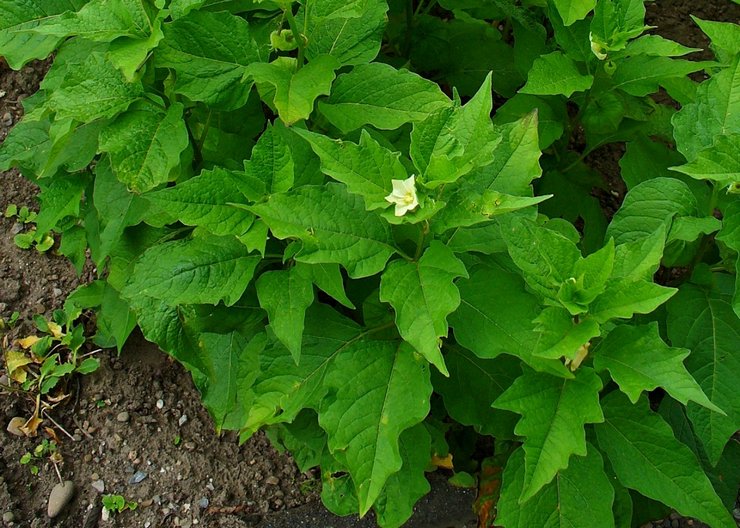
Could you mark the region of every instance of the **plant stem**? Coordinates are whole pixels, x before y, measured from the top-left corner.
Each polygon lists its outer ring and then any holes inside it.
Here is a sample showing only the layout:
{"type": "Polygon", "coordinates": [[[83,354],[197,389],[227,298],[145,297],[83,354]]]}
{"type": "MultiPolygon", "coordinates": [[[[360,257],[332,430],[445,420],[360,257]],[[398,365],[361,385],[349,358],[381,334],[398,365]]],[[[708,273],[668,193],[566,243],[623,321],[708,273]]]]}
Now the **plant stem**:
{"type": "Polygon", "coordinates": [[[305,59],[305,43],[303,37],[299,31],[295,18],[290,7],[289,7],[284,10],[284,14],[298,47],[297,68],[298,70],[304,65],[305,59]]]}
{"type": "Polygon", "coordinates": [[[426,236],[429,232],[429,224],[428,220],[425,220],[422,229],[420,229],[419,238],[417,242],[417,248],[414,257],[414,261],[418,261],[422,253],[424,240],[426,236]]]}

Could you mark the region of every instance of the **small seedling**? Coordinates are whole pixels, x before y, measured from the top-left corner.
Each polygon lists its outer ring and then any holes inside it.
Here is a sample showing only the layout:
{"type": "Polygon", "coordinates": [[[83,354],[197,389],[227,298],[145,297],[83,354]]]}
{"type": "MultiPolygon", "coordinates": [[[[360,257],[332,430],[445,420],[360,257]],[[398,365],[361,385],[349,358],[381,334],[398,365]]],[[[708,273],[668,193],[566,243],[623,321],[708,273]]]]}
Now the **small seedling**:
{"type": "Polygon", "coordinates": [[[51,462],[55,464],[59,463],[61,459],[56,442],[44,439],[31,451],[24,454],[19,461],[21,465],[28,466],[29,472],[35,476],[39,474],[40,469],[38,464],[44,459],[48,457],[51,462]]]}
{"type": "Polygon", "coordinates": [[[16,204],[11,204],[7,206],[4,215],[5,218],[11,218],[15,217],[17,221],[21,223],[26,224],[34,222],[37,216],[36,212],[30,210],[27,206],[23,206],[19,208],[16,204]]]}
{"type": "Polygon", "coordinates": [[[103,507],[107,512],[115,514],[120,513],[128,509],[128,510],[133,511],[137,509],[138,503],[134,501],[127,501],[122,495],[109,494],[102,496],[102,501],[103,507]]]}
{"type": "Polygon", "coordinates": [[[16,324],[20,318],[20,314],[18,311],[14,311],[8,319],[0,318],[0,332],[8,328],[13,328],[16,324]]]}

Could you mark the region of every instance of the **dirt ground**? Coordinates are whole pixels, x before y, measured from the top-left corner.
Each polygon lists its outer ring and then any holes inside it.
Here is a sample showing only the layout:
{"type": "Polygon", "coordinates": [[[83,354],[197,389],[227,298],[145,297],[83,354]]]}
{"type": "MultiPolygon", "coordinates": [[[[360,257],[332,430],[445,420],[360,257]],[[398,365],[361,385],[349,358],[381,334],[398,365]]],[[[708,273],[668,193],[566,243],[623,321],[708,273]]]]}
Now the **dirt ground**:
{"type": "MultiPolygon", "coordinates": [[[[288,454],[277,453],[261,433],[240,447],[231,433],[218,437],[187,372],[136,334],[120,357],[109,351],[100,352],[101,368],[72,386],[71,403],[57,408],[51,416],[72,438],[60,434],[63,462],[60,466],[61,477],[74,481],[78,492],[61,517],[50,522],[46,515],[46,501],[58,478],[50,462],[42,463],[36,477],[18,460],[37,445],[40,439],[19,438],[4,431],[10,418],[29,415],[34,403],[18,395],[0,394],[0,515],[6,515],[0,526],[27,527],[181,527],[342,528],[373,527],[373,519],[340,519],[327,513],[318,500],[316,474],[300,474],[288,454]],[[100,522],[100,489],[139,503],[135,512],[123,512],[106,523],[100,522]]],[[[21,321],[11,335],[20,337],[31,331],[27,321],[35,314],[50,314],[77,285],[93,278],[96,271],[89,266],[79,278],[64,257],[17,249],[12,238],[23,226],[0,216],[0,317],[7,319],[17,310],[21,321]]],[[[707,48],[708,42],[687,17],[690,12],[701,19],[740,21],[740,7],[729,0],[697,1],[659,0],[648,5],[648,24],[659,26],[659,33],[689,46],[707,48]]],[[[411,528],[463,528],[476,526],[471,511],[473,492],[447,487],[443,475],[432,476],[433,492],[420,503],[416,516],[406,525],[411,528]]],[[[22,115],[21,99],[35,91],[47,65],[41,61],[14,73],[0,65],[0,142],[22,115]]],[[[0,214],[9,203],[36,208],[35,188],[14,171],[0,175],[0,214]]],[[[609,171],[618,170],[617,157],[611,150],[592,164],[609,178],[609,171]]],[[[701,527],[700,523],[675,517],[653,523],[657,527],[701,527]]]]}

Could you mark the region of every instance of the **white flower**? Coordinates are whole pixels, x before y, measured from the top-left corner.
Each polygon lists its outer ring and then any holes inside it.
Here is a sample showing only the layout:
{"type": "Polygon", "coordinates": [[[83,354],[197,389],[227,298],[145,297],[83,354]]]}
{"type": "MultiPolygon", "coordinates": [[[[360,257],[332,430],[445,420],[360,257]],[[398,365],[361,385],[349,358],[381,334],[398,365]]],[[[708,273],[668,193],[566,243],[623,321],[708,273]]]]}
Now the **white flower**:
{"type": "Polygon", "coordinates": [[[393,188],[392,193],[385,197],[385,200],[395,205],[395,216],[402,216],[407,212],[416,208],[419,204],[414,181],[415,175],[412,174],[407,180],[391,180],[393,188]]]}
{"type": "Polygon", "coordinates": [[[589,36],[590,46],[593,53],[599,60],[603,60],[607,58],[607,54],[606,51],[601,43],[594,41],[592,33],[590,31],[589,36]]]}

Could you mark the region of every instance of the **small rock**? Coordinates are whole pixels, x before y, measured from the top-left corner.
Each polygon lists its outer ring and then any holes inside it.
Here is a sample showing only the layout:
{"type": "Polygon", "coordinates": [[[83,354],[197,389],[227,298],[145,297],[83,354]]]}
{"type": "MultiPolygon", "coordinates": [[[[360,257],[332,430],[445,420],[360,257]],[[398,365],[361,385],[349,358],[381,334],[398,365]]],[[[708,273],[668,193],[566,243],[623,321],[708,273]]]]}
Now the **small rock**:
{"type": "Polygon", "coordinates": [[[63,291],[59,288],[53,288],[52,293],[54,297],[58,297],[62,295],[63,291]]]}
{"type": "MultiPolygon", "coordinates": [[[[0,374],[0,386],[5,386],[5,387],[9,386],[10,382],[8,377],[6,374],[2,374],[1,376],[0,374]]],[[[1,309],[0,312],[2,311],[1,309]]]]}
{"type": "Polygon", "coordinates": [[[265,479],[265,484],[274,486],[278,485],[280,481],[279,480],[277,477],[273,476],[270,476],[265,479]]]}
{"type": "Polygon", "coordinates": [[[104,480],[97,479],[99,480],[94,480],[91,484],[92,488],[96,490],[100,494],[104,493],[105,489],[105,485],[103,481],[104,480]]]}
{"type": "Polygon", "coordinates": [[[20,428],[25,425],[26,421],[23,417],[13,417],[9,422],[6,429],[8,433],[12,434],[16,436],[26,436],[20,428]]]}
{"type": "Polygon", "coordinates": [[[118,413],[117,417],[116,415],[116,420],[119,422],[124,423],[129,421],[130,417],[129,413],[125,411],[118,413]]]}
{"type": "Polygon", "coordinates": [[[87,463],[91,462],[93,457],[92,456],[92,455],[88,453],[83,456],[83,460],[86,464],[87,463]]]}
{"type": "Polygon", "coordinates": [[[156,403],[157,410],[158,409],[162,410],[164,406],[164,402],[162,399],[158,399],[156,403]]]}
{"type": "Polygon", "coordinates": [[[19,222],[16,222],[11,228],[11,234],[14,235],[18,234],[22,232],[24,228],[23,224],[19,222]]]}
{"type": "Polygon", "coordinates": [[[196,449],[196,445],[194,442],[188,441],[183,444],[183,448],[188,451],[193,451],[196,449]]]}
{"type": "Polygon", "coordinates": [[[208,508],[209,504],[209,499],[206,497],[202,497],[198,502],[198,504],[199,508],[204,509],[208,508]]]}
{"type": "Polygon", "coordinates": [[[50,494],[48,502],[47,514],[49,518],[54,518],[58,516],[73,497],[75,492],[75,484],[71,481],[68,480],[55,485],[50,494]]]}
{"type": "Polygon", "coordinates": [[[740,508],[734,508],[732,514],[733,512],[733,517],[738,521],[740,521],[740,508]]]}
{"type": "Polygon", "coordinates": [[[9,511],[4,513],[3,512],[2,518],[3,522],[7,523],[11,523],[15,521],[15,516],[13,512],[9,511]]]}
{"type": "Polygon", "coordinates": [[[146,473],[142,471],[136,471],[128,481],[129,484],[137,484],[141,482],[147,478],[147,473],[146,473]]]}
{"type": "Polygon", "coordinates": [[[187,415],[184,414],[179,418],[178,423],[179,426],[183,426],[187,421],[188,419],[187,415]]]}

